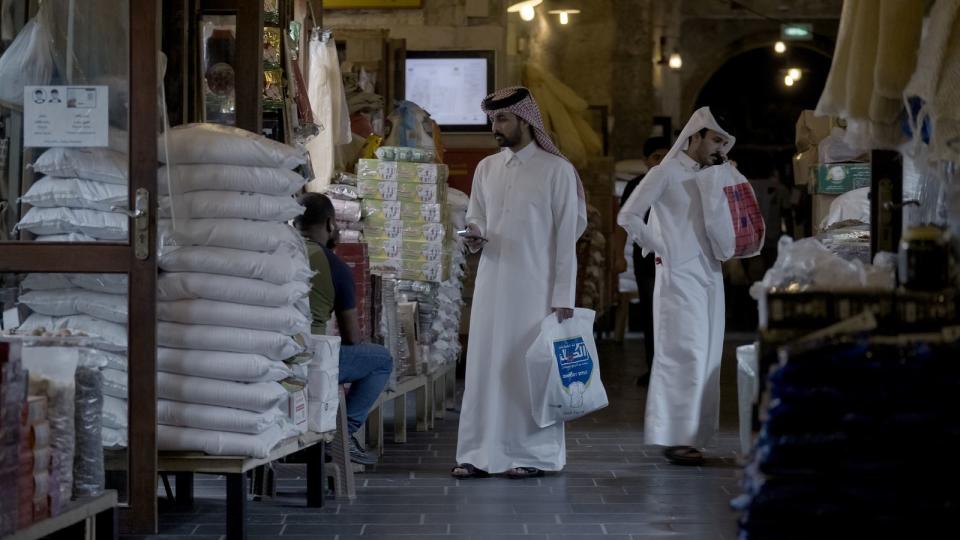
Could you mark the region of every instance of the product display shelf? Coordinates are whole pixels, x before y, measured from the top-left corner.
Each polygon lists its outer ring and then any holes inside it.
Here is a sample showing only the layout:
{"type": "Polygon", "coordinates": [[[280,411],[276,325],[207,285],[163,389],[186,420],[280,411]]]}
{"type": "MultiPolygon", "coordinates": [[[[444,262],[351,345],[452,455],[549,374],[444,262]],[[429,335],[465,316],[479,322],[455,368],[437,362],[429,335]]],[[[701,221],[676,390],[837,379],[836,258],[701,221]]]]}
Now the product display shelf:
{"type": "Polygon", "coordinates": [[[69,538],[105,540],[118,538],[117,491],[108,490],[99,496],[82,498],[69,503],[59,515],[36,522],[29,526],[3,538],[3,540],[31,540],[43,538],[58,533],[62,535],[70,534],[69,538]]]}
{"type": "Polygon", "coordinates": [[[430,401],[428,413],[428,429],[433,429],[436,419],[444,419],[447,408],[455,406],[456,378],[456,363],[451,363],[438,369],[433,373],[428,375],[428,397],[430,401]]]}
{"type": "Polygon", "coordinates": [[[366,423],[366,445],[368,450],[379,455],[383,455],[384,437],[384,426],[382,404],[388,401],[393,401],[394,409],[394,443],[405,443],[407,431],[406,420],[406,395],[415,391],[416,399],[416,431],[421,432],[428,430],[429,404],[428,378],[425,374],[398,378],[395,389],[384,391],[372,407],[366,423]]]}

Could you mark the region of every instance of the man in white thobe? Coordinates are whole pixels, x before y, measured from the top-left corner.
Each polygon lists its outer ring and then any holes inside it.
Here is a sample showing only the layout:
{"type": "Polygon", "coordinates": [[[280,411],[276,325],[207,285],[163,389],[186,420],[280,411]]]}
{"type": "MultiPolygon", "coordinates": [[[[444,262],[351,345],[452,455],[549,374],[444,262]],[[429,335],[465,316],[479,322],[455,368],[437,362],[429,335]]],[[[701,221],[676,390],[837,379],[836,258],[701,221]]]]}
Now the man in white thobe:
{"type": "Polygon", "coordinates": [[[618,222],[644,251],[657,254],[657,266],[654,296],[654,321],[655,349],[646,407],[644,437],[647,444],[666,446],[665,455],[674,464],[700,464],[703,460],[701,449],[711,441],[719,426],[719,379],[723,345],[725,317],[722,267],[712,254],[696,179],[697,171],[724,161],[736,139],[720,127],[708,107],[696,111],[661,164],[651,169],[620,210],[618,222]],[[648,224],[642,217],[652,208],[648,224]]]}
{"type": "Polygon", "coordinates": [[[538,335],[542,320],[553,312],[561,321],[573,316],[577,273],[576,242],[586,226],[586,210],[582,187],[573,165],[562,156],[545,131],[538,108],[527,88],[515,87],[498,91],[485,99],[481,107],[491,117],[494,135],[502,151],[481,161],[475,173],[468,211],[466,243],[473,252],[482,249],[471,313],[464,393],[458,435],[457,464],[451,472],[457,478],[482,477],[502,472],[515,479],[542,475],[544,471],[560,471],[565,465],[564,423],[540,429],[533,419],[524,356],[538,335]]]}

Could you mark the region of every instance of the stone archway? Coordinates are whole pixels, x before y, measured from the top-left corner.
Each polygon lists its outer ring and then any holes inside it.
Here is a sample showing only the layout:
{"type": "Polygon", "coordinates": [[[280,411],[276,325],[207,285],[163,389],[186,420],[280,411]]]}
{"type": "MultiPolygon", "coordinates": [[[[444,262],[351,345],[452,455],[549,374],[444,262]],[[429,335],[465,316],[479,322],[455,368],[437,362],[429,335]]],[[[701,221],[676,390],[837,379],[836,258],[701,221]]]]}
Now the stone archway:
{"type": "MultiPolygon", "coordinates": [[[[689,69],[682,79],[681,101],[680,106],[681,122],[692,113],[697,99],[707,82],[730,60],[740,55],[757,49],[771,47],[780,37],[778,32],[767,30],[757,33],[740,35],[722,45],[714,47],[703,53],[693,56],[689,69]]],[[[817,35],[814,40],[803,42],[790,42],[787,46],[811,50],[827,58],[832,58],[834,43],[832,39],[817,35]]],[[[685,24],[684,29],[691,25],[690,31],[696,34],[698,21],[691,21],[692,24],[685,24]]],[[[704,34],[718,39],[722,33],[715,31],[704,34]]]]}

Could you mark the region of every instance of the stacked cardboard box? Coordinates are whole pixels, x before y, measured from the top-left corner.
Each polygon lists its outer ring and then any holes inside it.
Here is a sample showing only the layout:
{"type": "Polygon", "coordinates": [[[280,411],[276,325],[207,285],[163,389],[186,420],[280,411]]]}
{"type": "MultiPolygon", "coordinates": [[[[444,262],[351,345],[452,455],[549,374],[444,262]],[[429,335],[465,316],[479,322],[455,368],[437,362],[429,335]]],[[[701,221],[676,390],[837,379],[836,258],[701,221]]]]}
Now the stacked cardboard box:
{"type": "Polygon", "coordinates": [[[20,462],[20,473],[18,479],[18,527],[23,528],[50,516],[50,507],[49,500],[51,481],[51,467],[50,426],[47,420],[47,398],[40,396],[30,396],[23,411],[21,427],[20,462]]]}
{"type": "Polygon", "coordinates": [[[357,164],[358,194],[363,198],[364,236],[370,250],[370,268],[375,273],[388,273],[399,279],[439,282],[449,278],[451,232],[446,207],[446,183],[448,172],[446,165],[440,164],[414,163],[363,159],[357,164]]]}
{"type": "Polygon", "coordinates": [[[370,277],[370,259],[368,255],[367,245],[362,243],[350,243],[337,245],[334,253],[346,263],[353,273],[358,317],[362,336],[371,336],[373,332],[373,320],[372,316],[373,294],[370,277]]]}

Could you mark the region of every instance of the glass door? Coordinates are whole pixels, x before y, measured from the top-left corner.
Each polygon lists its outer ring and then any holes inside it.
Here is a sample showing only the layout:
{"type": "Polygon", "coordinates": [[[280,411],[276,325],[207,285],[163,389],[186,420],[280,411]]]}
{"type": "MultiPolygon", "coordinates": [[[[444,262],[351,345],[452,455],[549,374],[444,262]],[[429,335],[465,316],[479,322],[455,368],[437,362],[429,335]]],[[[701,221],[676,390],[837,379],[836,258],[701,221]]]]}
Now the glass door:
{"type": "Polygon", "coordinates": [[[0,117],[6,160],[0,160],[5,211],[0,239],[0,286],[5,304],[4,331],[40,335],[83,335],[102,356],[103,398],[102,444],[108,488],[116,489],[123,508],[121,522],[123,532],[155,534],[157,515],[156,398],[156,227],[159,114],[157,0],[43,0],[13,0],[13,41],[0,42],[0,117]]]}

